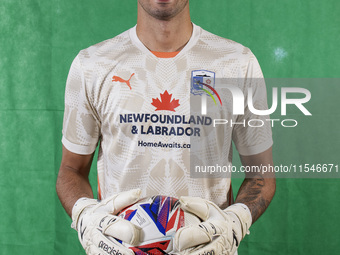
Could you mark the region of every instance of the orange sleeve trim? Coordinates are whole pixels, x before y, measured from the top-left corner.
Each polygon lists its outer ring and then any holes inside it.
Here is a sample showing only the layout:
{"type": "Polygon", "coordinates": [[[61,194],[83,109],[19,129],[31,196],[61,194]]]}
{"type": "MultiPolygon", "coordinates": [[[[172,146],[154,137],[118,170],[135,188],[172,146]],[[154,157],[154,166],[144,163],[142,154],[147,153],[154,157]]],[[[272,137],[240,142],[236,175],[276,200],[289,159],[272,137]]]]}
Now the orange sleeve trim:
{"type": "Polygon", "coordinates": [[[99,180],[99,177],[97,177],[98,185],[98,192],[97,196],[99,200],[103,199],[101,197],[101,192],[99,180]]]}
{"type": "Polygon", "coordinates": [[[176,56],[179,52],[180,51],[174,52],[163,52],[151,51],[156,57],[161,58],[172,58],[176,56]]]}

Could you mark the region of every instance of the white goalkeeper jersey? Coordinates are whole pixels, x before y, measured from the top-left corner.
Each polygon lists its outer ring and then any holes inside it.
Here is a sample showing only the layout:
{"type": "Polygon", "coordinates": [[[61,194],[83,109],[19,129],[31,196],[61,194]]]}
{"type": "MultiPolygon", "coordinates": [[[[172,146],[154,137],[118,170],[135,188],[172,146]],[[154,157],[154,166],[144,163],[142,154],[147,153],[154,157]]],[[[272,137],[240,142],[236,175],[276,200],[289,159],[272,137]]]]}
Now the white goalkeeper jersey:
{"type": "Polygon", "coordinates": [[[143,196],[162,195],[177,197],[184,195],[201,197],[212,201],[223,208],[230,204],[232,197],[230,190],[230,178],[192,178],[190,171],[193,157],[199,160],[201,166],[217,159],[219,164],[226,166],[231,165],[233,140],[240,154],[245,155],[257,154],[266,150],[272,145],[270,123],[265,121],[263,128],[255,128],[240,124],[232,126],[228,125],[220,125],[217,134],[207,139],[208,130],[213,130],[213,119],[222,119],[242,123],[242,119],[264,119],[269,117],[253,115],[245,103],[243,115],[233,115],[231,97],[218,89],[215,85],[220,78],[247,79],[239,88],[246,94],[249,86],[253,87],[253,104],[258,109],[267,109],[266,89],[263,83],[257,82],[255,78],[262,78],[262,72],[256,59],[249,49],[235,42],[219,37],[193,25],[193,33],[188,43],[177,55],[169,58],[158,57],[147,49],[138,38],[134,27],[113,38],[100,43],[81,51],[73,61],[67,81],[65,96],[65,106],[62,141],[64,146],[73,153],[82,154],[92,154],[99,144],[97,167],[98,173],[99,198],[104,198],[115,193],[141,187],[143,196]],[[213,115],[192,114],[190,100],[200,100],[204,94],[209,106],[218,107],[213,115]],[[193,156],[192,139],[204,139],[204,148],[196,148],[193,156]]]}

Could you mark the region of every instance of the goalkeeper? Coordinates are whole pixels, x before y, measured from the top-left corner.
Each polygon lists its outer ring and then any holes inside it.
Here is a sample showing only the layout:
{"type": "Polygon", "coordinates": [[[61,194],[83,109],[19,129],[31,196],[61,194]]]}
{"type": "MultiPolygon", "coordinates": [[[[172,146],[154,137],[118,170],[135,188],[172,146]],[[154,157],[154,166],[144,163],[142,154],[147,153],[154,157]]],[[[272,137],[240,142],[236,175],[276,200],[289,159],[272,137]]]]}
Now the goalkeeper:
{"type": "MultiPolygon", "coordinates": [[[[230,178],[190,178],[190,158],[196,155],[190,154],[190,134],[174,135],[170,132],[158,134],[153,130],[170,130],[174,126],[185,129],[191,126],[186,122],[176,123],[176,116],[190,117],[190,98],[200,98],[195,82],[199,82],[201,86],[212,87],[216,77],[247,80],[240,89],[245,92],[245,97],[252,97],[254,106],[259,110],[267,109],[265,85],[260,81],[263,76],[257,60],[249,49],[236,42],[211,34],[190,21],[189,0],[138,0],[138,17],[136,26],[113,38],[80,51],[72,63],[66,85],[63,130],[63,155],[56,186],[59,198],[66,211],[72,218],[72,227],[77,230],[79,239],[87,254],[134,254],[112,237],[134,245],[138,243],[140,231],[136,226],[115,216],[121,209],[135,202],[140,198],[155,195],[165,195],[180,198],[182,208],[198,216],[202,221],[201,225],[184,227],[178,231],[175,237],[175,245],[180,254],[236,254],[241,241],[249,231],[250,226],[261,216],[271,202],[275,192],[275,177],[273,173],[257,174],[247,173],[234,203],[230,178]],[[88,177],[95,150],[99,146],[97,163],[98,179],[98,200],[93,198],[93,193],[88,177]],[[151,145],[160,143],[175,146],[159,147],[151,145]],[[246,95],[247,87],[252,87],[253,95],[246,95]]],[[[268,120],[263,122],[265,126],[254,128],[239,124],[231,128],[226,125],[216,137],[209,137],[204,145],[214,153],[201,153],[198,158],[203,162],[210,162],[216,158],[222,159],[221,165],[231,165],[233,141],[236,146],[244,166],[272,165],[272,136],[268,120]]],[[[245,106],[243,115],[237,116],[228,110],[231,100],[221,91],[221,117],[240,123],[242,118],[265,120],[269,116],[256,116],[245,106]]],[[[200,131],[196,135],[205,136],[206,123],[194,123],[200,131]]]]}

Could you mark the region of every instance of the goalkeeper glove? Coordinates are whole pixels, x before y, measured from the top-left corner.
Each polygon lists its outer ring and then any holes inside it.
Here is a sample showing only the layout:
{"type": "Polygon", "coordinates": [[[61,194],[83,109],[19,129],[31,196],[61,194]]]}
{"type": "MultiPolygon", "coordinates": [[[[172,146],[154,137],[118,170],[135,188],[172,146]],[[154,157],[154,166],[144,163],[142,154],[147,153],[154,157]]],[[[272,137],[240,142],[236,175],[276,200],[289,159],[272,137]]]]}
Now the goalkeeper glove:
{"type": "Polygon", "coordinates": [[[175,244],[177,249],[184,255],[188,254],[195,255],[209,254],[222,255],[222,254],[231,255],[235,253],[241,241],[247,233],[249,235],[249,227],[251,226],[252,220],[251,214],[249,208],[244,204],[239,203],[231,205],[224,210],[221,210],[217,205],[210,201],[196,197],[180,197],[181,208],[199,217],[203,221],[198,225],[193,225],[181,228],[177,232],[175,236],[175,244]]]}
{"type": "Polygon", "coordinates": [[[119,242],[115,238],[127,243],[134,245],[139,241],[140,229],[130,222],[115,215],[124,208],[134,203],[139,199],[141,191],[137,189],[116,194],[102,201],[98,201],[94,199],[84,198],[80,198],[73,207],[72,212],[72,223],[71,227],[78,231],[78,237],[83,247],[88,255],[108,254],[113,255],[134,255],[133,251],[125,247],[119,242]]]}

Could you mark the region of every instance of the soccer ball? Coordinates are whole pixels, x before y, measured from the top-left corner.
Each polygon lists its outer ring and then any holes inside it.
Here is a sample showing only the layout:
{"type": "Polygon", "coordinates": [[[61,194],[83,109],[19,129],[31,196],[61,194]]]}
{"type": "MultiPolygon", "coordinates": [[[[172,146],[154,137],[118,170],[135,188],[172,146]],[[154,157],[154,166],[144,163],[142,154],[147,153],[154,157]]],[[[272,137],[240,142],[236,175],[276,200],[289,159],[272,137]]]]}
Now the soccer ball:
{"type": "Polygon", "coordinates": [[[168,254],[176,251],[174,247],[173,238],[177,230],[181,227],[200,223],[199,218],[192,214],[184,211],[180,208],[180,204],[177,198],[165,196],[154,196],[152,197],[143,199],[129,207],[125,208],[119,215],[121,217],[140,227],[142,231],[141,234],[141,241],[138,245],[134,247],[123,242],[122,244],[131,249],[138,255],[146,255],[150,254],[155,255],[168,254]]]}

